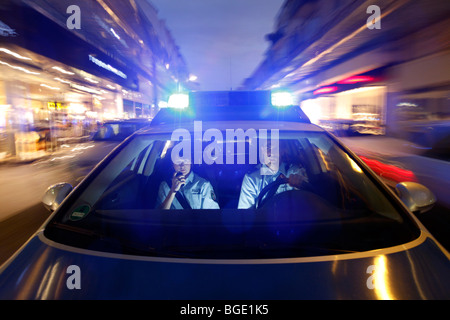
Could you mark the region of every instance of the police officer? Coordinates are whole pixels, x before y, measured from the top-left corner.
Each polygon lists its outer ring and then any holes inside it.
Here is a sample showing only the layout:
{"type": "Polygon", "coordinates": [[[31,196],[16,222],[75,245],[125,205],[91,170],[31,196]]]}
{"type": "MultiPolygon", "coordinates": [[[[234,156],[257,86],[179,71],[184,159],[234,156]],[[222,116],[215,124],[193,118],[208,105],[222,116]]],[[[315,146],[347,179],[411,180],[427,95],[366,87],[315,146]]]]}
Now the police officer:
{"type": "Polygon", "coordinates": [[[238,209],[245,209],[252,208],[255,204],[258,197],[263,188],[274,181],[281,176],[287,181],[287,183],[281,184],[276,191],[276,193],[292,190],[296,187],[300,186],[303,181],[308,181],[305,169],[295,165],[288,166],[287,164],[283,163],[280,164],[278,153],[275,154],[270,152],[270,145],[266,153],[262,153],[263,157],[263,162],[256,171],[245,175],[242,184],[238,205],[238,209]]]}
{"type": "Polygon", "coordinates": [[[175,171],[172,177],[171,186],[170,188],[166,181],[164,181],[160,184],[157,201],[157,207],[164,209],[182,209],[188,206],[193,209],[220,209],[216,199],[213,188],[210,182],[202,178],[193,172],[191,170],[191,163],[189,159],[182,159],[182,158],[173,163],[173,167],[175,171]]]}

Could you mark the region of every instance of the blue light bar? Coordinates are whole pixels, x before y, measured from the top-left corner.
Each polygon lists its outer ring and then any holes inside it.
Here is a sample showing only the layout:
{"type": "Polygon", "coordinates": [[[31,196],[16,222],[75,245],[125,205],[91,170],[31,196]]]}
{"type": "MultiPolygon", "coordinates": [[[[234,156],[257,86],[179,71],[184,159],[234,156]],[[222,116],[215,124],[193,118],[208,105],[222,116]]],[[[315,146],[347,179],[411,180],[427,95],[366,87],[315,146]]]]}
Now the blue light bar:
{"type": "Polygon", "coordinates": [[[183,109],[188,107],[189,105],[189,95],[187,94],[182,93],[178,93],[176,94],[172,94],[169,98],[168,103],[168,107],[170,108],[183,109]]]}
{"type": "Polygon", "coordinates": [[[271,102],[273,106],[280,107],[284,107],[291,106],[295,103],[293,101],[293,97],[290,92],[282,91],[278,91],[276,92],[272,92],[271,97],[271,102]]]}

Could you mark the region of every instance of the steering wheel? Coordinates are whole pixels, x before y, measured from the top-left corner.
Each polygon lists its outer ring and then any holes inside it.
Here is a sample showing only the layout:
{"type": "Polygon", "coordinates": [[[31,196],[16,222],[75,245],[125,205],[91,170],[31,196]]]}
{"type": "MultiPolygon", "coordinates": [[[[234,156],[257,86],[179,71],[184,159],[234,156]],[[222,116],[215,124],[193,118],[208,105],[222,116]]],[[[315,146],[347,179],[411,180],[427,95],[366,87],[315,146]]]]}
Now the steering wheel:
{"type": "MultiPolygon", "coordinates": [[[[264,203],[275,195],[277,190],[280,185],[288,183],[288,178],[283,175],[280,175],[276,180],[270,183],[265,187],[263,188],[258,196],[255,201],[255,208],[257,209],[263,206],[264,203]]],[[[309,183],[305,181],[303,181],[299,186],[295,186],[295,188],[313,192],[309,183]]]]}
{"type": "Polygon", "coordinates": [[[262,189],[255,201],[255,207],[256,209],[260,208],[263,204],[275,194],[279,186],[283,184],[287,183],[287,178],[281,175],[277,178],[277,179],[268,184],[267,186],[262,189]],[[269,196],[265,197],[266,193],[269,196]]]}

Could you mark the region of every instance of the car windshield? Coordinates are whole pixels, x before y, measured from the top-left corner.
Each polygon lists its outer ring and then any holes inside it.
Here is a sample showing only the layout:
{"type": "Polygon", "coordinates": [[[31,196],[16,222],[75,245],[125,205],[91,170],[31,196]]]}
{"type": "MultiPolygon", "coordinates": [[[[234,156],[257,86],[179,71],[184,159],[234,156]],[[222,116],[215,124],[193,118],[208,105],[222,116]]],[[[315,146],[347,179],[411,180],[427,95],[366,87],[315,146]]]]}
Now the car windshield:
{"type": "Polygon", "coordinates": [[[382,185],[369,174],[361,163],[342,148],[325,132],[280,132],[277,140],[265,139],[258,136],[230,140],[223,131],[224,140],[196,141],[182,145],[183,141],[174,141],[170,134],[139,134],[128,140],[117,149],[81,183],[61,206],[46,228],[45,233],[50,239],[70,245],[102,251],[150,256],[213,259],[253,259],[303,257],[352,253],[394,246],[416,239],[420,231],[401,206],[382,185]]]}

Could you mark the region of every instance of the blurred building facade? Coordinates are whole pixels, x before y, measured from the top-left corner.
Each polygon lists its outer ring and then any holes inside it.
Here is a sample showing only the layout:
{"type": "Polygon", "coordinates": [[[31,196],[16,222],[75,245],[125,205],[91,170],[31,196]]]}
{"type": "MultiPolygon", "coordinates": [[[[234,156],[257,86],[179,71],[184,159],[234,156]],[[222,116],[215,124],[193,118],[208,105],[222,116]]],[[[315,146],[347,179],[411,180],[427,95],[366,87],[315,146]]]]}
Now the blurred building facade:
{"type": "Polygon", "coordinates": [[[68,0],[5,0],[0,3],[0,160],[12,157],[25,159],[37,157],[56,148],[66,142],[87,137],[99,122],[110,119],[143,117],[152,118],[157,111],[159,101],[164,100],[171,91],[182,86],[188,89],[195,88],[195,83],[189,82],[187,66],[176,44],[164,22],[158,18],[157,11],[148,0],[84,0],[75,2],[68,0]]]}
{"type": "Polygon", "coordinates": [[[263,60],[253,74],[242,83],[244,89],[288,89],[295,94],[304,111],[309,115],[312,121],[336,132],[349,130],[363,133],[384,134],[415,140],[414,134],[419,134],[425,145],[428,138],[423,134],[426,126],[432,123],[449,123],[450,117],[450,2],[427,0],[390,0],[368,1],[338,0],[286,0],[277,16],[275,30],[265,38],[271,42],[263,60]],[[379,9],[379,17],[371,8],[375,4],[379,9]]]}

